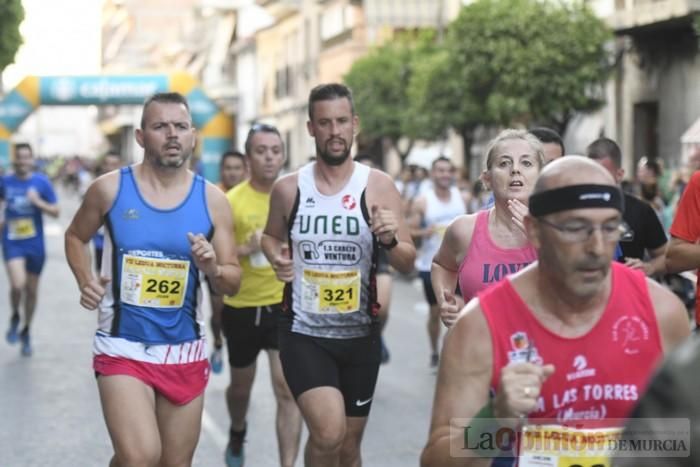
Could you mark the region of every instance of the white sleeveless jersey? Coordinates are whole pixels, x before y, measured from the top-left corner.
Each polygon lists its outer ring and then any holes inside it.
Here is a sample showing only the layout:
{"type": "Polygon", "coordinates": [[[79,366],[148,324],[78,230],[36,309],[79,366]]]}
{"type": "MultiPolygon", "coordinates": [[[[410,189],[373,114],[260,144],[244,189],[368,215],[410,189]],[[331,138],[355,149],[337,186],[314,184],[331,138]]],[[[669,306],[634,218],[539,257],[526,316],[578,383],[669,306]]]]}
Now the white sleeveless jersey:
{"type": "Polygon", "coordinates": [[[353,174],[347,184],[336,195],[326,196],[317,190],[314,180],[315,163],[311,163],[299,169],[297,198],[291,217],[289,235],[294,263],[295,277],[285,292],[286,308],[292,312],[292,331],[311,336],[342,339],[368,336],[371,331],[372,323],[376,321],[376,284],[374,278],[376,266],[375,254],[376,241],[368,223],[369,213],[364,197],[370,171],[369,167],[354,162],[353,174]]]}
{"type": "Polygon", "coordinates": [[[417,271],[430,271],[433,259],[438,250],[445,232],[451,221],[458,216],[466,213],[466,206],[458,189],[450,189],[450,197],[449,201],[445,202],[439,199],[435,193],[434,189],[427,190],[424,194],[426,200],[426,204],[423,222],[426,227],[434,226],[435,230],[431,236],[424,238],[415,264],[417,271]]]}

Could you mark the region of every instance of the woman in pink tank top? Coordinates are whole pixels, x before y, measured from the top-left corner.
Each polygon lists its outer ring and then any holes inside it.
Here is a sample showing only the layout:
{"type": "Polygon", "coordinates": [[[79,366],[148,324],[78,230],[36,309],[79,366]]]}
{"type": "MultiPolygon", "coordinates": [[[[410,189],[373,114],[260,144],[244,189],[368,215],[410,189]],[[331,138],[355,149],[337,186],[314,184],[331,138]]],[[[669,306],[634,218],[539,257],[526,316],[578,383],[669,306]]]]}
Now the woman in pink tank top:
{"type": "Polygon", "coordinates": [[[490,285],[521,269],[537,258],[535,249],[528,242],[522,224],[522,220],[527,211],[527,200],[533,189],[537,177],[544,164],[544,155],[542,145],[536,137],[524,130],[506,129],[489,143],[486,153],[486,167],[481,180],[491,188],[494,200],[494,207],[477,213],[459,216],[449,225],[438,251],[434,257],[431,270],[431,279],[440,309],[441,317],[446,326],[451,326],[465,302],[490,285]],[[462,297],[455,296],[454,291],[458,283],[462,297]]]}

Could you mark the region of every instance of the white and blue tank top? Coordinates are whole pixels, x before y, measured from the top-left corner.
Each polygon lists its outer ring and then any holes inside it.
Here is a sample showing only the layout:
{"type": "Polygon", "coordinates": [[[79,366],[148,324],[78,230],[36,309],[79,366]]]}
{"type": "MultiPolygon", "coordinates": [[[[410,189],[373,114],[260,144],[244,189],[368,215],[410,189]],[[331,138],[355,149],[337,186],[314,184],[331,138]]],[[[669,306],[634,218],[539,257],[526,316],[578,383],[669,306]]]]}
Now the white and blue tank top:
{"type": "Polygon", "coordinates": [[[198,269],[193,260],[187,233],[203,233],[209,240],[213,235],[213,227],[206,201],[206,183],[200,175],[194,175],[189,193],[179,205],[171,209],[159,209],[149,204],[140,193],[131,167],[121,168],[119,187],[114,203],[104,218],[106,229],[102,272],[113,279],[100,306],[99,330],[111,336],[148,344],[174,344],[200,339],[204,334],[204,320],[201,309],[201,293],[198,269]]]}

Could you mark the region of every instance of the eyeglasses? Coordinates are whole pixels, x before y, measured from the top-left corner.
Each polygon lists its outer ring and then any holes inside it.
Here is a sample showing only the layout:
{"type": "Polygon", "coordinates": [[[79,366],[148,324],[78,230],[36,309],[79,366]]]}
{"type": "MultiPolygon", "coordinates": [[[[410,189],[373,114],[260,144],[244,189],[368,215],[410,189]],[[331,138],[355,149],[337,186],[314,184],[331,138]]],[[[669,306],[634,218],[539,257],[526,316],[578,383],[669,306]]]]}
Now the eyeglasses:
{"type": "Polygon", "coordinates": [[[625,223],[620,220],[611,221],[603,224],[597,225],[586,222],[582,222],[578,221],[566,223],[561,225],[550,222],[543,218],[537,218],[538,221],[546,225],[559,231],[563,240],[569,243],[573,243],[584,242],[588,240],[595,230],[599,229],[604,240],[610,242],[618,242],[622,236],[630,232],[625,223]]]}

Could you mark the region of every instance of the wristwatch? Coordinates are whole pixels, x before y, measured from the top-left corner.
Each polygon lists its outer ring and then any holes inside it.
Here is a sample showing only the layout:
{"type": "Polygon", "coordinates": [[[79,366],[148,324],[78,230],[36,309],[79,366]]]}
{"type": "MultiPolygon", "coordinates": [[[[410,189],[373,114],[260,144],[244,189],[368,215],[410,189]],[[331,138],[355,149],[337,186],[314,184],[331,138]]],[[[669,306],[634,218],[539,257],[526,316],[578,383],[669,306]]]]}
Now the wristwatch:
{"type": "Polygon", "coordinates": [[[385,249],[386,250],[390,250],[397,246],[399,242],[398,241],[396,237],[397,236],[393,236],[391,243],[386,244],[382,242],[378,239],[377,241],[379,246],[385,249]]]}

